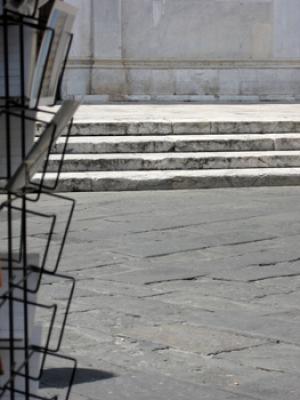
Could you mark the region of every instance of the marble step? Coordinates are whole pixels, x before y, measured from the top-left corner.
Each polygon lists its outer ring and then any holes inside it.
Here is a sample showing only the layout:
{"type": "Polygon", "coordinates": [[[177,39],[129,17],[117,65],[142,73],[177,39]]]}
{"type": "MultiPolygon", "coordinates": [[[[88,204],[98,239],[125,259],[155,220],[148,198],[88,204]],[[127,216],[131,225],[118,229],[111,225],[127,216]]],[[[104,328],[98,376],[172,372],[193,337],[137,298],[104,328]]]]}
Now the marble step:
{"type": "Polygon", "coordinates": [[[120,136],[127,135],[174,135],[213,134],[230,134],[257,133],[261,134],[270,133],[300,132],[300,121],[282,120],[278,121],[274,120],[264,120],[262,114],[261,119],[248,121],[238,120],[239,121],[224,120],[208,122],[206,121],[197,121],[196,115],[194,121],[185,121],[181,119],[176,120],[176,114],[171,121],[157,121],[153,120],[153,115],[151,120],[135,121],[113,120],[115,121],[100,122],[96,120],[87,122],[85,121],[76,121],[73,126],[72,131],[73,136],[95,136],[105,135],[103,136],[114,135],[120,136]]]}
{"type": "MultiPolygon", "coordinates": [[[[61,192],[84,191],[116,191],[139,190],[155,190],[188,189],[238,187],[269,186],[277,186],[300,185],[300,168],[270,168],[262,169],[233,169],[211,170],[167,171],[126,171],[104,172],[92,172],[62,173],[59,185],[57,189],[61,192]]],[[[49,172],[46,176],[46,184],[52,184],[57,175],[49,172]]]]}
{"type": "MultiPolygon", "coordinates": [[[[141,153],[170,152],[227,151],[247,151],[288,150],[300,150],[300,133],[290,134],[267,134],[263,135],[259,134],[221,135],[167,135],[163,137],[159,136],[98,136],[70,137],[67,148],[67,153],[73,154],[80,153],[87,153],[91,154],[104,153],[141,153]]],[[[58,153],[63,151],[65,140],[64,138],[60,138],[55,146],[53,152],[58,153]]]]}
{"type": "MultiPolygon", "coordinates": [[[[300,167],[300,151],[252,151],[250,152],[209,152],[177,153],[155,153],[147,154],[135,153],[129,154],[125,153],[117,154],[66,154],[65,157],[63,171],[68,172],[95,171],[150,170],[185,170],[208,169],[219,169],[266,168],[300,167]]],[[[50,156],[48,168],[49,172],[55,171],[61,156],[57,153],[50,156]]]]}

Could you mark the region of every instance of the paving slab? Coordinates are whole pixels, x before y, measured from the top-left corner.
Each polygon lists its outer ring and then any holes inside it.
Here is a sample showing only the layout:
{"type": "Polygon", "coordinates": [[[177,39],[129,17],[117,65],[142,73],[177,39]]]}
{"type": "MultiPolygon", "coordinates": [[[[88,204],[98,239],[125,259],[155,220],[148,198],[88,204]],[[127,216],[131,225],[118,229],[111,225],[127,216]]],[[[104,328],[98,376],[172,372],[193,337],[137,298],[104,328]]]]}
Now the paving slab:
{"type": "MultiPolygon", "coordinates": [[[[186,399],[205,400],[298,400],[300,391],[299,361],[300,337],[300,252],[299,248],[300,228],[300,187],[280,188],[255,188],[203,190],[168,192],[77,193],[72,195],[78,202],[61,265],[61,272],[76,277],[77,285],[63,344],[62,352],[78,357],[79,368],[71,398],[75,400],[117,400],[121,399],[142,400],[186,399]]],[[[62,319],[67,295],[68,279],[57,282],[44,282],[39,299],[44,302],[53,301],[59,305],[55,333],[62,319]]],[[[56,362],[47,363],[43,386],[47,392],[65,394],[65,380],[69,367],[56,362]]],[[[48,212],[55,207],[59,209],[60,222],[57,227],[53,253],[57,252],[60,230],[63,226],[63,212],[67,210],[67,206],[58,207],[58,200],[44,197],[38,210],[48,212]]],[[[43,220],[32,222],[32,248],[37,249],[46,241],[42,234],[43,220]]],[[[37,315],[46,324],[46,315],[37,315]]]]}

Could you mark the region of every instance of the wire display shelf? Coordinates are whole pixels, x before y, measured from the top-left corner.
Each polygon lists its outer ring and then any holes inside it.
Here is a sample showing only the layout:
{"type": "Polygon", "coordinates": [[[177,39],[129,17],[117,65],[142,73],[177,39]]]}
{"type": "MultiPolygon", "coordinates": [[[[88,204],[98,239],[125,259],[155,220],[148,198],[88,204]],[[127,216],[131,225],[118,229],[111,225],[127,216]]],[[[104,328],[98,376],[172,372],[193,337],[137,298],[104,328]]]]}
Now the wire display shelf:
{"type": "Polygon", "coordinates": [[[75,206],[73,199],[54,193],[59,181],[72,124],[72,118],[79,104],[76,100],[66,100],[54,111],[42,108],[40,104],[51,106],[57,104],[59,89],[72,41],[72,33],[60,27],[70,28],[76,11],[60,0],[51,1],[53,6],[48,19],[40,19],[38,9],[48,1],[42,0],[12,1],[0,0],[0,399],[7,400],[55,400],[59,398],[57,394],[45,397],[38,392],[38,383],[42,377],[48,358],[58,359],[72,365],[68,388],[64,399],[69,399],[76,368],[76,359],[59,354],[63,340],[68,315],[75,287],[75,281],[72,277],[59,274],[58,271],[75,206]],[[36,300],[43,281],[48,278],[69,283],[64,310],[58,319],[58,308],[62,305],[56,303],[53,298],[45,298],[43,302],[36,300]],[[63,132],[65,136],[65,144],[57,170],[53,186],[47,186],[45,182],[51,151],[57,139],[63,132]],[[46,198],[54,199],[67,205],[64,222],[54,208],[48,212],[39,211],[37,205],[46,198]],[[31,242],[30,229],[32,220],[40,222],[44,230],[45,245],[37,251],[31,242]],[[35,322],[35,316],[37,312],[45,313],[47,322],[43,327],[35,322]],[[53,15],[56,11],[64,24],[55,27],[53,15]],[[19,8],[15,3],[23,4],[19,8]],[[55,235],[55,246],[52,244],[55,235]]]}

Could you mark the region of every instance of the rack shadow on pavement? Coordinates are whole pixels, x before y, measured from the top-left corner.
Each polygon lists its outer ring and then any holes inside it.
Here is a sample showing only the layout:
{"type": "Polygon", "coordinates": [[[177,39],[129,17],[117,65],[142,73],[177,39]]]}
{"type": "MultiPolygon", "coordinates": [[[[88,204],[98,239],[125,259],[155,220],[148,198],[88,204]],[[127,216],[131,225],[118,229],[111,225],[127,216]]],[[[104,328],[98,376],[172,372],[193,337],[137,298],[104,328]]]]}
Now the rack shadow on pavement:
{"type": "MultiPolygon", "coordinates": [[[[41,380],[40,387],[44,389],[55,388],[64,388],[68,386],[68,378],[72,372],[70,368],[51,368],[44,370],[42,379],[41,380]]],[[[74,385],[78,384],[89,383],[113,378],[118,376],[110,372],[101,370],[85,368],[77,368],[74,380],[74,385]]]]}

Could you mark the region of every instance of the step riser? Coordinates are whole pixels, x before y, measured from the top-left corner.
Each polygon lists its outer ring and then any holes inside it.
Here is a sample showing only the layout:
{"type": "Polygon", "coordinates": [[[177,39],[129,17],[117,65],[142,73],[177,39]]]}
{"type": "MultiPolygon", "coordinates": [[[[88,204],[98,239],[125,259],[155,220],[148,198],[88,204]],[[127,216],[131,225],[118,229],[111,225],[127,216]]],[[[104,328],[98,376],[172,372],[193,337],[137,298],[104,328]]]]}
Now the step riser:
{"type": "Polygon", "coordinates": [[[185,123],[168,122],[164,123],[146,122],[140,123],[136,122],[120,123],[82,123],[78,122],[73,125],[72,132],[72,136],[89,136],[128,135],[174,135],[178,134],[182,135],[197,134],[229,134],[252,133],[264,134],[265,133],[275,133],[300,132],[300,122],[294,121],[281,121],[273,122],[269,121],[263,122],[231,122],[221,121],[211,123],[207,122],[185,123]]]}
{"type": "MultiPolygon", "coordinates": [[[[121,106],[115,105],[84,107],[76,115],[66,156],[65,163],[58,191],[96,191],[198,189],[205,188],[300,185],[300,128],[299,107],[294,106],[254,105],[249,107],[225,105],[217,106],[192,106],[180,104],[171,106],[143,105],[121,106]]],[[[55,171],[63,145],[61,137],[50,160],[48,171],[55,171]]],[[[49,185],[55,174],[48,173],[46,180],[49,185]]]]}
{"type": "MultiPolygon", "coordinates": [[[[227,177],[222,176],[197,178],[198,177],[178,177],[162,179],[143,180],[127,179],[91,179],[87,178],[83,179],[66,179],[62,178],[58,187],[58,192],[72,192],[77,191],[81,192],[88,191],[94,192],[105,191],[125,191],[148,190],[178,190],[197,189],[245,187],[274,186],[295,186],[300,185],[300,175],[296,176],[279,176],[273,175],[256,177],[258,176],[241,177],[237,176],[227,177]]],[[[46,180],[47,185],[53,183],[50,179],[46,180]]]]}
{"type": "MultiPolygon", "coordinates": [[[[197,158],[181,158],[177,159],[167,158],[159,160],[131,159],[122,159],[121,157],[117,159],[99,159],[91,160],[87,159],[71,160],[65,159],[63,170],[65,172],[105,171],[118,171],[151,170],[186,170],[209,169],[230,169],[253,168],[272,168],[295,167],[300,167],[300,159],[299,155],[295,156],[282,156],[242,157],[223,157],[197,158]]],[[[58,160],[49,160],[48,168],[48,172],[57,171],[58,160]]]]}
{"type": "MultiPolygon", "coordinates": [[[[99,143],[97,144],[85,142],[72,144],[72,143],[68,144],[66,154],[92,154],[115,153],[152,153],[175,152],[208,152],[213,151],[217,152],[224,151],[260,151],[283,150],[300,150],[300,139],[290,139],[292,140],[283,139],[271,140],[273,139],[249,140],[245,141],[237,140],[219,141],[211,140],[203,141],[199,140],[184,142],[186,141],[175,142],[167,141],[139,143],[99,143]]],[[[63,143],[58,143],[52,151],[57,154],[62,152],[64,147],[63,143]]]]}

